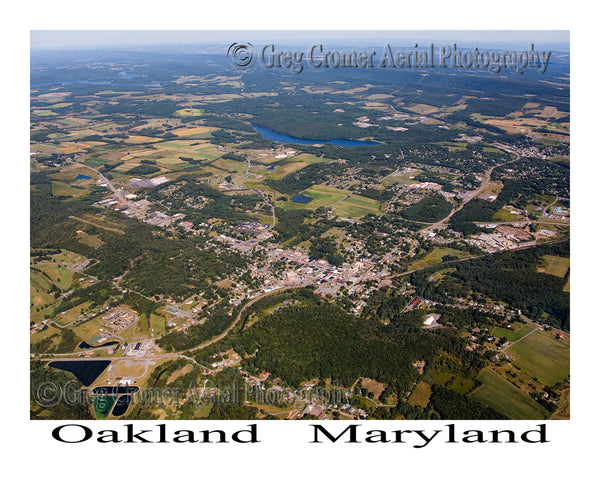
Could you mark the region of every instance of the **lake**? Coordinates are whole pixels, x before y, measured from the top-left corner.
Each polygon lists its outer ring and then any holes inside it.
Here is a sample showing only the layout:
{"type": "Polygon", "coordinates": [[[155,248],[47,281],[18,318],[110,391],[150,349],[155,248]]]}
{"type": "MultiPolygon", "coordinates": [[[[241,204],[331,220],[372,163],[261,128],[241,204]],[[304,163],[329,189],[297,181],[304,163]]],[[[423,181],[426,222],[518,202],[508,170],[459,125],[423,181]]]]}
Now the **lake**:
{"type": "Polygon", "coordinates": [[[355,146],[373,146],[381,144],[377,142],[356,140],[336,139],[304,139],[279,133],[267,128],[257,126],[250,124],[257,132],[262,134],[263,138],[277,142],[284,143],[308,145],[326,144],[330,144],[338,146],[354,147],[355,146]]]}

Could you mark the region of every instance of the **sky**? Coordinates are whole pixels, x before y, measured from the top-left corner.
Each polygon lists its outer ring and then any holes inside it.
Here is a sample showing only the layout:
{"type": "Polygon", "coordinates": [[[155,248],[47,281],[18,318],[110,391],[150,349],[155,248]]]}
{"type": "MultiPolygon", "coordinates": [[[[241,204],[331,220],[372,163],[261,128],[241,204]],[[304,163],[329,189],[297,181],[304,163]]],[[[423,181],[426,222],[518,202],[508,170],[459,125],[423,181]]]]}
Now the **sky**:
{"type": "Polygon", "coordinates": [[[513,42],[529,44],[534,42],[541,46],[545,44],[569,44],[569,30],[440,30],[436,31],[416,30],[364,30],[360,31],[344,30],[317,31],[305,30],[256,30],[252,31],[202,30],[193,31],[187,30],[31,30],[31,48],[82,48],[98,46],[141,46],[177,44],[206,44],[227,43],[240,40],[270,42],[285,40],[289,42],[307,42],[319,40],[343,40],[351,42],[409,40],[435,42],[459,42],[465,44],[486,44],[498,42],[513,42]]]}

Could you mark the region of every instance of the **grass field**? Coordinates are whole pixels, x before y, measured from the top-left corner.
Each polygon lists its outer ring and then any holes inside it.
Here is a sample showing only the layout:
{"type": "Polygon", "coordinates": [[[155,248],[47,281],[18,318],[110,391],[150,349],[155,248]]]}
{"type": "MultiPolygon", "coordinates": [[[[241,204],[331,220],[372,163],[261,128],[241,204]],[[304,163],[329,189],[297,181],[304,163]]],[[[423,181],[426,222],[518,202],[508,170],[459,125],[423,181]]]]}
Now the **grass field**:
{"type": "Polygon", "coordinates": [[[36,269],[37,268],[46,274],[52,281],[56,286],[62,290],[67,290],[71,284],[73,277],[73,272],[62,265],[56,264],[49,264],[41,263],[36,265],[36,269]]]}
{"type": "Polygon", "coordinates": [[[338,203],[331,205],[333,212],[340,217],[358,219],[370,213],[376,215],[380,214],[380,202],[376,200],[355,195],[351,195],[344,198],[338,203]]]}
{"type": "Polygon", "coordinates": [[[438,142],[438,144],[446,148],[450,151],[461,151],[466,150],[467,142],[438,142]]]}
{"type": "Polygon", "coordinates": [[[510,213],[510,211],[506,209],[503,208],[494,214],[493,219],[505,222],[514,221],[519,219],[520,217],[519,215],[510,213]]]}
{"type": "Polygon", "coordinates": [[[61,325],[68,325],[72,323],[77,321],[79,316],[92,304],[88,301],[83,303],[63,312],[58,312],[55,318],[55,322],[61,325]]]}
{"type": "Polygon", "coordinates": [[[294,161],[300,161],[310,163],[310,164],[315,163],[326,163],[331,161],[331,159],[326,157],[322,157],[311,154],[305,153],[300,154],[294,157],[294,161]]]}
{"type": "Polygon", "coordinates": [[[103,323],[100,317],[96,317],[81,324],[73,328],[73,332],[80,338],[85,341],[89,343],[92,338],[105,332],[103,323]]]}
{"type": "Polygon", "coordinates": [[[492,194],[497,195],[501,192],[503,187],[503,183],[502,182],[498,182],[490,181],[488,184],[481,193],[484,194],[492,194]]]}
{"type": "Polygon", "coordinates": [[[436,248],[430,252],[424,257],[415,261],[410,265],[409,270],[421,268],[428,266],[437,264],[442,263],[442,257],[448,255],[452,255],[461,258],[468,257],[470,254],[466,252],[449,248],[436,248]]]}
{"type": "Polygon", "coordinates": [[[510,326],[513,328],[509,329],[500,327],[496,327],[492,330],[491,334],[496,337],[500,338],[504,337],[511,343],[516,341],[523,337],[530,332],[536,328],[529,325],[520,323],[514,323],[510,326]]]}
{"type": "Polygon", "coordinates": [[[31,113],[34,115],[39,116],[53,116],[58,115],[57,113],[51,110],[46,110],[35,110],[31,113]]]}
{"type": "MultiPolygon", "coordinates": [[[[30,336],[30,340],[31,346],[38,343],[45,339],[56,335],[60,336],[62,330],[58,328],[50,325],[44,330],[36,333],[30,336]]],[[[55,338],[52,342],[56,345],[61,341],[55,338]]]]}
{"type": "Polygon", "coordinates": [[[489,406],[513,419],[523,420],[528,419],[543,419],[546,415],[545,409],[531,398],[528,394],[522,391],[500,375],[487,367],[479,374],[477,378],[483,385],[473,392],[471,396],[489,406]]]}
{"type": "Polygon", "coordinates": [[[244,163],[229,159],[220,158],[210,163],[215,167],[226,170],[229,172],[239,174],[245,173],[247,168],[247,163],[244,163]]]}
{"type": "Polygon", "coordinates": [[[203,114],[203,110],[198,108],[184,108],[186,109],[181,109],[174,112],[174,115],[185,117],[186,116],[200,116],[203,114]]]}
{"type": "Polygon", "coordinates": [[[433,274],[428,278],[428,281],[432,283],[436,283],[443,279],[446,275],[456,271],[456,268],[447,268],[445,269],[439,270],[433,274]]]}
{"type": "Polygon", "coordinates": [[[537,378],[540,383],[550,386],[567,378],[570,372],[570,340],[568,334],[562,339],[556,339],[556,334],[549,331],[539,331],[538,331],[512,346],[507,351],[517,358],[513,363],[534,378],[537,378]]]}
{"type": "Polygon", "coordinates": [[[166,323],[165,319],[162,315],[152,314],[150,316],[150,323],[152,331],[153,336],[156,337],[162,335],[166,332],[166,323]]]}
{"type": "Polygon", "coordinates": [[[355,195],[346,190],[320,185],[315,185],[301,193],[314,199],[308,204],[295,204],[289,201],[282,204],[282,208],[292,209],[295,208],[305,208],[313,210],[325,206],[331,208],[334,214],[340,217],[347,218],[360,218],[370,213],[377,215],[380,213],[379,204],[377,200],[372,199],[355,195]]]}
{"type": "Polygon", "coordinates": [[[421,381],[415,388],[412,393],[407,402],[414,406],[421,406],[422,408],[426,408],[429,402],[429,399],[432,392],[431,387],[427,382],[421,381]]]}
{"type": "Polygon", "coordinates": [[[275,166],[274,170],[270,171],[266,170],[265,175],[275,180],[279,180],[289,174],[300,170],[310,164],[308,162],[298,161],[290,161],[283,164],[275,166]]]}
{"type": "Polygon", "coordinates": [[[31,313],[30,320],[37,323],[42,321],[44,318],[44,314],[50,312],[52,306],[58,303],[58,301],[52,294],[47,293],[52,284],[49,280],[39,273],[31,270],[30,277],[30,303],[32,304],[30,309],[31,313]]]}
{"type": "Polygon", "coordinates": [[[74,187],[66,183],[60,182],[52,182],[52,196],[65,196],[78,197],[83,196],[89,193],[89,190],[85,188],[80,188],[74,187]]]}
{"type": "Polygon", "coordinates": [[[570,264],[570,258],[548,255],[543,255],[543,265],[537,269],[539,273],[544,273],[552,275],[560,278],[564,278],[569,268],[570,264]]]}
{"type": "Polygon", "coordinates": [[[78,241],[95,249],[102,245],[104,243],[97,234],[95,235],[90,235],[83,231],[79,230],[76,232],[78,241]]]}

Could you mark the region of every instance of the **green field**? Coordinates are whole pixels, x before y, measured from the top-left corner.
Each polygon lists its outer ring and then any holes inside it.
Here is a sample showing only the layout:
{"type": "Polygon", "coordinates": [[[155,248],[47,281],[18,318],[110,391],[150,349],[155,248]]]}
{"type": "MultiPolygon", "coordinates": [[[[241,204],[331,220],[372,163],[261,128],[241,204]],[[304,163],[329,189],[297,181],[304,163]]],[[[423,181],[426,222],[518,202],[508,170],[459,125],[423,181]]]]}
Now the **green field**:
{"type": "Polygon", "coordinates": [[[30,274],[30,293],[31,313],[31,320],[37,323],[43,320],[45,314],[53,315],[53,307],[59,303],[61,299],[56,299],[53,292],[49,293],[49,289],[54,285],[64,292],[71,286],[73,276],[73,272],[57,262],[71,264],[75,258],[82,258],[71,252],[60,253],[51,257],[58,263],[41,262],[33,265],[30,274]]]}
{"type": "Polygon", "coordinates": [[[152,330],[153,328],[152,335],[155,337],[165,334],[166,330],[166,326],[165,319],[162,315],[152,314],[150,316],[150,323],[152,330]]]}
{"type": "Polygon", "coordinates": [[[175,111],[174,114],[175,115],[183,117],[188,116],[200,116],[203,114],[203,110],[198,108],[186,108],[175,111]]]}
{"type": "Polygon", "coordinates": [[[556,334],[549,331],[538,331],[523,340],[510,347],[507,351],[518,358],[513,363],[532,377],[537,378],[540,383],[550,386],[567,378],[570,372],[570,340],[568,334],[562,339],[556,339],[556,334]]]}
{"type": "Polygon", "coordinates": [[[96,336],[104,334],[104,325],[100,317],[97,317],[80,324],[74,328],[72,328],[73,331],[78,337],[87,342],[90,343],[91,339],[96,336]]]}
{"type": "Polygon", "coordinates": [[[90,300],[70,309],[63,312],[59,312],[58,311],[54,321],[60,325],[68,325],[73,323],[77,321],[80,315],[91,305],[90,300]]]}
{"type": "Polygon", "coordinates": [[[340,217],[357,219],[369,214],[378,215],[380,212],[380,202],[376,200],[351,194],[349,197],[344,198],[338,203],[332,206],[333,212],[340,217]]]}
{"type": "Polygon", "coordinates": [[[288,161],[283,164],[275,165],[273,171],[266,170],[265,174],[269,176],[267,177],[275,180],[279,180],[287,175],[296,171],[300,170],[310,164],[307,162],[299,161],[293,160],[295,161],[288,161]]]}
{"type": "Polygon", "coordinates": [[[70,185],[66,183],[60,182],[52,182],[52,194],[55,196],[66,196],[79,197],[88,194],[89,190],[85,188],[77,188],[70,185]]]}
{"type": "Polygon", "coordinates": [[[307,163],[326,163],[331,161],[331,159],[326,157],[322,157],[311,154],[305,153],[303,153],[294,157],[293,156],[294,161],[301,161],[307,163]]]}
{"type": "Polygon", "coordinates": [[[570,264],[570,258],[548,255],[543,255],[543,263],[541,267],[538,267],[538,272],[543,273],[549,274],[560,278],[564,278],[569,268],[570,264]]]}
{"type": "Polygon", "coordinates": [[[511,343],[516,341],[523,337],[530,332],[536,328],[526,324],[518,323],[513,323],[510,329],[500,327],[496,327],[492,330],[491,334],[496,337],[500,338],[504,337],[511,343]]]}
{"type": "Polygon", "coordinates": [[[376,215],[380,213],[380,205],[379,201],[353,194],[349,191],[321,185],[315,185],[301,193],[310,197],[314,200],[307,204],[295,204],[288,201],[283,204],[282,208],[292,209],[293,208],[305,208],[313,210],[326,206],[330,208],[334,214],[340,217],[358,219],[370,213],[376,215]]]}
{"type": "Polygon", "coordinates": [[[473,392],[471,396],[489,406],[513,419],[523,420],[528,419],[543,419],[547,414],[546,410],[528,395],[493,370],[486,368],[479,374],[477,378],[483,385],[473,392]]]}
{"type": "Polygon", "coordinates": [[[517,220],[521,217],[519,215],[513,214],[508,210],[503,208],[494,214],[493,219],[505,222],[517,220]]]}
{"type": "Polygon", "coordinates": [[[449,248],[435,248],[434,250],[426,254],[426,256],[413,262],[409,268],[410,270],[415,269],[422,268],[428,266],[437,264],[442,263],[442,258],[447,255],[455,256],[461,258],[468,257],[470,254],[466,252],[449,248]]]}
{"type": "Polygon", "coordinates": [[[421,406],[422,408],[426,408],[429,402],[429,399],[432,392],[431,387],[427,382],[421,381],[415,388],[412,393],[407,402],[414,406],[421,406]]]}

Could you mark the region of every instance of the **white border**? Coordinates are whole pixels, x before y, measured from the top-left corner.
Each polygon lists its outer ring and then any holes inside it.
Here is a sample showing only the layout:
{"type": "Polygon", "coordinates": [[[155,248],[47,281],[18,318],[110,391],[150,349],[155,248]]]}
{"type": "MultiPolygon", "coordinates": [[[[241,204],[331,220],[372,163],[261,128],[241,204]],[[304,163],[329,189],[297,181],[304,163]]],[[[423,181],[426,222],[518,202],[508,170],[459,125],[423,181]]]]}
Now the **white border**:
{"type": "MultiPolygon", "coordinates": [[[[597,160],[593,143],[597,137],[593,117],[587,114],[597,96],[592,68],[598,55],[591,35],[597,31],[590,12],[579,12],[563,2],[528,3],[510,0],[485,5],[480,2],[435,2],[388,5],[384,2],[338,2],[334,5],[310,0],[283,7],[282,2],[228,2],[224,5],[210,5],[205,2],[108,1],[89,3],[79,1],[27,2],[14,17],[5,16],[9,24],[2,33],[6,52],[3,75],[5,146],[3,161],[8,174],[3,180],[3,211],[9,218],[4,241],[4,252],[9,261],[3,276],[3,304],[14,306],[4,309],[3,353],[9,358],[3,398],[6,422],[2,437],[9,440],[8,460],[20,470],[53,479],[81,475],[94,479],[108,473],[161,476],[186,474],[229,478],[279,475],[290,478],[318,475],[416,475],[427,478],[439,475],[466,478],[525,478],[551,475],[555,478],[592,465],[597,423],[594,401],[598,398],[594,365],[595,342],[593,326],[595,289],[587,274],[594,266],[596,254],[591,243],[594,213],[585,203],[594,201],[597,160]],[[28,364],[27,360],[28,340],[21,316],[28,317],[28,277],[25,267],[28,257],[28,165],[21,159],[28,158],[29,93],[28,88],[29,29],[224,29],[228,30],[263,29],[362,29],[419,30],[508,29],[571,30],[572,86],[572,203],[573,207],[572,316],[572,420],[548,423],[552,442],[544,446],[478,445],[463,447],[433,445],[419,450],[400,445],[310,445],[305,442],[307,427],[303,422],[261,422],[260,429],[269,440],[256,446],[217,445],[213,446],[138,445],[116,446],[60,445],[48,436],[54,422],[33,422],[28,420],[28,364]]],[[[471,428],[487,428],[488,422],[444,422],[471,428]]],[[[386,428],[408,428],[407,422],[387,422],[386,428]]],[[[190,429],[208,428],[207,422],[193,422],[190,429]]],[[[501,423],[501,428],[511,428],[521,422],[501,423]]],[[[433,429],[435,422],[429,422],[416,428],[433,429]]],[[[368,428],[378,428],[370,421],[368,428]]]]}

